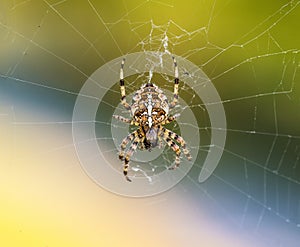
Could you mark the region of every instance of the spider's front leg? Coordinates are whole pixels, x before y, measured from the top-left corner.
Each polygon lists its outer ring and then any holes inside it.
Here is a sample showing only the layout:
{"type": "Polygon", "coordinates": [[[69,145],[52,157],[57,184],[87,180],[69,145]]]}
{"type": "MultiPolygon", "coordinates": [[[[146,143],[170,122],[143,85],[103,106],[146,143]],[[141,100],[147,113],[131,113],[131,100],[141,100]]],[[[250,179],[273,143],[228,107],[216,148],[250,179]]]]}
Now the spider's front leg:
{"type": "Polygon", "coordinates": [[[114,118],[122,122],[130,124],[132,121],[131,119],[126,118],[122,116],[117,115],[113,115],[114,118]]]}
{"type": "Polygon", "coordinates": [[[118,120],[125,123],[132,125],[139,126],[139,123],[138,122],[128,118],[122,117],[124,116],[117,115],[113,115],[111,116],[118,120]]]}
{"type": "Polygon", "coordinates": [[[161,125],[164,125],[172,122],[176,120],[180,115],[179,113],[175,114],[173,116],[169,116],[164,120],[161,122],[161,125]]]}
{"type": "Polygon", "coordinates": [[[124,75],[124,69],[123,69],[124,67],[125,59],[123,59],[121,64],[120,73],[120,84],[121,98],[121,102],[124,107],[128,110],[132,109],[131,108],[129,104],[127,103],[126,98],[125,86],[124,75]]]}
{"type": "Polygon", "coordinates": [[[174,80],[174,86],[173,99],[171,103],[169,105],[170,108],[174,108],[178,101],[178,97],[179,81],[179,74],[178,69],[177,62],[175,58],[176,57],[173,57],[174,69],[174,75],[175,79],[174,80]]]}

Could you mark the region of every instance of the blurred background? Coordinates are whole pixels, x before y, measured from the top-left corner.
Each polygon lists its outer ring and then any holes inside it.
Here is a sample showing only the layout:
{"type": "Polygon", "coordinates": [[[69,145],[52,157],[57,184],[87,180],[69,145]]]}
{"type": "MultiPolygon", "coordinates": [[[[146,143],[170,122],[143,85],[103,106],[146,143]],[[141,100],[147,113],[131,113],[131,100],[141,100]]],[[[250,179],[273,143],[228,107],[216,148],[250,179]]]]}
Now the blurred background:
{"type": "MultiPolygon", "coordinates": [[[[19,246],[197,246],[299,246],[300,234],[300,93],[299,54],[300,48],[300,1],[267,1],[212,0],[190,1],[167,0],[163,1],[147,0],[112,1],[26,0],[2,0],[0,6],[0,246],[19,246]],[[222,159],[212,176],[202,184],[197,181],[207,148],[199,142],[199,154],[192,168],[182,181],[169,191],[152,197],[140,198],[130,198],[111,193],[95,183],[81,168],[72,139],[72,118],[73,108],[79,91],[91,74],[104,64],[120,56],[141,51],[169,52],[189,60],[200,68],[214,84],[222,100],[227,120],[227,139],[222,159]]],[[[201,118],[200,113],[198,130],[203,139],[209,139],[209,120],[201,118]]],[[[194,99],[186,102],[202,110],[201,99],[190,97],[194,99]]],[[[111,87],[118,91],[117,83],[111,87]]]]}

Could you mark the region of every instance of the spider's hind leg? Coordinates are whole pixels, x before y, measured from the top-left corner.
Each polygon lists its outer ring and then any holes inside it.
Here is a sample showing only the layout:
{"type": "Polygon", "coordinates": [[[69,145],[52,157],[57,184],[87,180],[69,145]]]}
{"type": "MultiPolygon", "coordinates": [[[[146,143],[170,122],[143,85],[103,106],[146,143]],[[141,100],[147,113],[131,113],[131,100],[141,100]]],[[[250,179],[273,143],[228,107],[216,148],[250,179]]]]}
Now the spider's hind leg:
{"type": "Polygon", "coordinates": [[[136,132],[138,131],[133,131],[135,132],[130,133],[128,136],[123,139],[121,145],[120,144],[119,158],[120,160],[124,160],[125,151],[126,147],[128,144],[130,142],[136,137],[138,133],[136,132]]]}
{"type": "Polygon", "coordinates": [[[128,174],[127,176],[128,172],[130,158],[136,150],[138,146],[139,141],[139,137],[137,135],[134,140],[126,154],[124,161],[123,169],[123,173],[127,181],[131,182],[131,179],[129,179],[128,174]]]}
{"type": "Polygon", "coordinates": [[[171,138],[164,136],[163,135],[163,140],[165,140],[165,141],[172,150],[174,151],[176,155],[175,160],[175,165],[171,167],[168,168],[171,170],[177,168],[180,164],[180,157],[181,151],[179,147],[171,138]]]}
{"type": "Polygon", "coordinates": [[[123,173],[127,181],[131,182],[127,175],[129,166],[130,158],[133,154],[137,148],[142,139],[141,138],[138,130],[136,130],[128,135],[128,136],[124,138],[120,146],[119,159],[124,162],[123,165],[123,173]],[[131,141],[132,143],[125,155],[125,151],[126,147],[131,141]]]}
{"type": "MultiPolygon", "coordinates": [[[[186,143],[183,138],[174,132],[171,131],[165,128],[162,128],[162,138],[167,142],[169,146],[173,143],[172,142],[179,148],[177,144],[172,140],[174,140],[178,143],[179,143],[181,147],[184,154],[189,161],[193,158],[192,157],[189,150],[187,149],[186,144],[186,143]]],[[[175,161],[175,165],[176,167],[176,163],[175,161]]],[[[175,148],[175,145],[174,146],[175,148]]]]}

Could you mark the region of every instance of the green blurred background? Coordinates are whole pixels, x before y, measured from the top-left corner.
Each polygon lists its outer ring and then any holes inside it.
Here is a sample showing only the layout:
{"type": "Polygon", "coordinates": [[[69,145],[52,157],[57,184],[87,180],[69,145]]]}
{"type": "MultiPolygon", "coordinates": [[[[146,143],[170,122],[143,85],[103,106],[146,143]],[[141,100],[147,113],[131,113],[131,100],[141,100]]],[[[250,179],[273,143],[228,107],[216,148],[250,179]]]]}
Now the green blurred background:
{"type": "Polygon", "coordinates": [[[298,246],[300,226],[300,78],[299,72],[300,30],[300,1],[242,1],[238,0],[164,1],[94,1],[63,0],[49,1],[10,1],[2,0],[0,4],[0,175],[0,246],[213,246],[298,246]],[[104,190],[91,181],[81,169],[72,140],[72,113],[77,94],[89,76],[102,65],[113,59],[133,52],[148,51],[165,51],[164,37],[168,37],[168,51],[191,61],[204,71],[218,91],[224,105],[227,121],[227,141],[222,159],[213,176],[203,184],[198,183],[197,177],[202,165],[201,155],[188,176],[173,189],[156,197],[137,199],[120,197],[104,190]]]}

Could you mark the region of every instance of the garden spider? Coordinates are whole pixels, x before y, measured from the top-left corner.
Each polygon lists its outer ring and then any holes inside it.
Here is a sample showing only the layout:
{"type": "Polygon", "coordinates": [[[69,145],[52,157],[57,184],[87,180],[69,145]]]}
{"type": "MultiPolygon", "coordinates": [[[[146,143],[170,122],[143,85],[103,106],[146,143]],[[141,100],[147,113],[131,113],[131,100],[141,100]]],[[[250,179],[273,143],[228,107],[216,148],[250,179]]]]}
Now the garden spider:
{"type": "Polygon", "coordinates": [[[119,159],[123,161],[123,173],[127,181],[131,181],[127,175],[128,171],[130,158],[137,148],[150,151],[159,144],[160,147],[163,139],[167,144],[176,154],[175,165],[168,169],[174,169],[179,166],[180,160],[181,148],[188,160],[191,160],[191,156],[189,151],[186,147],[186,143],[181,136],[180,136],[162,126],[175,120],[180,114],[169,115],[169,109],[174,108],[178,100],[178,85],[179,87],[178,69],[176,60],[173,56],[175,74],[174,85],[174,94],[172,102],[169,104],[167,98],[163,91],[150,81],[142,86],[136,92],[133,97],[131,106],[126,100],[124,73],[123,69],[124,67],[125,59],[122,60],[120,72],[120,80],[121,102],[124,107],[131,113],[132,119],[125,118],[114,114],[113,117],[128,124],[138,126],[139,128],[124,138],[120,146],[119,159]],[[126,153],[125,152],[126,146],[132,142],[132,143],[126,153]],[[178,147],[178,143],[182,148],[178,147]]]}

